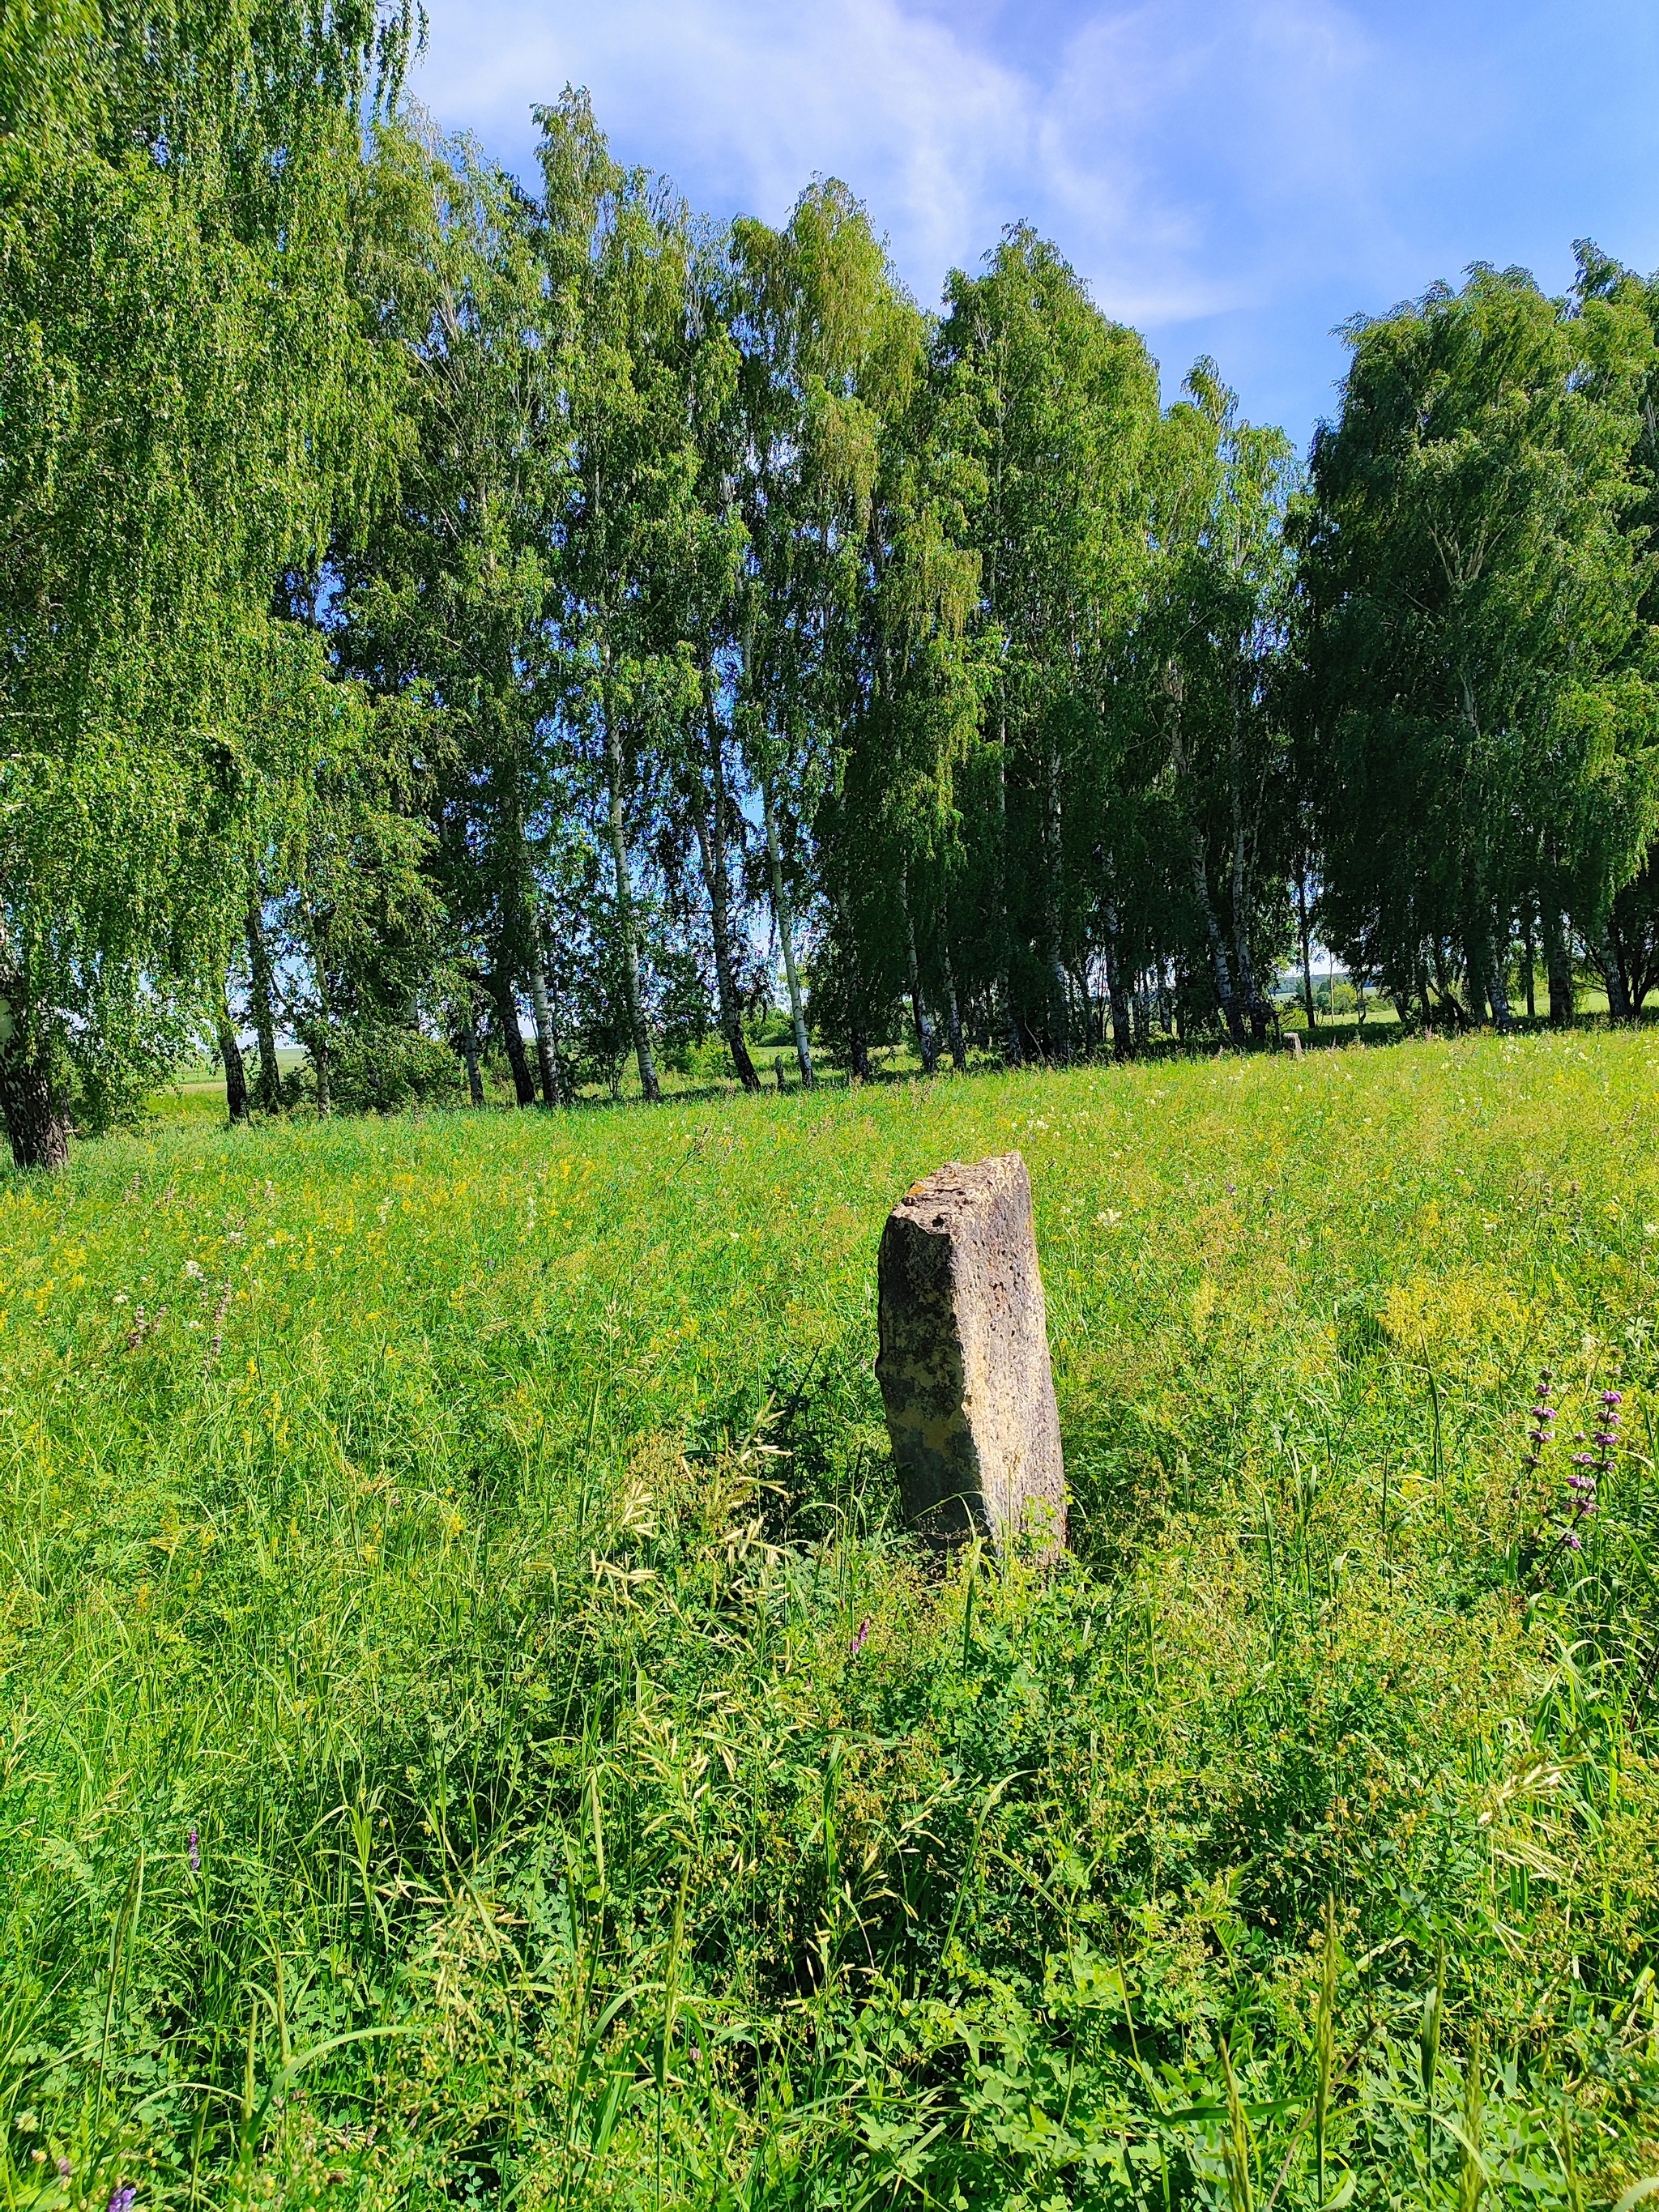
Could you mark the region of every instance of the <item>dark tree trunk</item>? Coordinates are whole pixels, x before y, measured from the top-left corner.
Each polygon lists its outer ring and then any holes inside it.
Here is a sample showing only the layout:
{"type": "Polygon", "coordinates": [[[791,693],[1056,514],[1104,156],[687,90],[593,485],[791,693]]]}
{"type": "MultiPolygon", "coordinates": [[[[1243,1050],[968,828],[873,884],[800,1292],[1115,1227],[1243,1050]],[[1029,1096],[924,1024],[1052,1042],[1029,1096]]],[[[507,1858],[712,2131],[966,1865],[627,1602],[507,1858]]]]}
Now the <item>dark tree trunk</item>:
{"type": "Polygon", "coordinates": [[[1571,1024],[1576,1013],[1574,985],[1565,927],[1560,911],[1551,903],[1545,903],[1541,915],[1547,979],[1551,1001],[1549,1019],[1553,1027],[1571,1024]]]}
{"type": "Polygon", "coordinates": [[[274,1028],[274,988],[272,966],[264,934],[262,892],[257,869],[251,867],[244,927],[250,960],[250,1010],[257,1040],[259,1066],[255,1100],[262,1111],[275,1112],[281,1103],[280,1074],[274,1028]]]}
{"type": "Polygon", "coordinates": [[[710,902],[711,928],[721,1030],[743,1090],[750,1094],[759,1091],[760,1079],[744,1036],[731,930],[728,855],[728,800],[725,770],[723,732],[715,706],[712,672],[704,669],[704,706],[711,774],[712,805],[706,817],[700,795],[693,802],[693,817],[702,871],[710,902]]]}
{"type": "Polygon", "coordinates": [[[849,1043],[849,1072],[854,1082],[866,1083],[872,1078],[867,1030],[860,1015],[854,1018],[851,1026],[849,1043]]]}
{"type": "Polygon", "coordinates": [[[467,1075],[470,1103],[476,1108],[484,1105],[485,1098],[482,1074],[476,1008],[470,987],[465,1001],[459,1042],[467,1075]]]}
{"type": "Polygon", "coordinates": [[[225,1073],[228,1119],[234,1125],[249,1119],[249,1095],[243,1055],[230,1012],[227,992],[222,988],[219,996],[216,1022],[218,1046],[225,1073]]]}
{"type": "Polygon", "coordinates": [[[29,1048],[20,1029],[15,1027],[10,1039],[0,1054],[0,1109],[3,1114],[15,1164],[20,1169],[60,1170],[67,1162],[69,1123],[57,1103],[49,1061],[44,1052],[29,1048]]]}
{"type": "Polygon", "coordinates": [[[1628,1022],[1630,1017],[1630,1001],[1619,948],[1612,920],[1609,916],[1602,921],[1595,939],[1599,963],[1602,969],[1608,1003],[1609,1019],[1618,1023],[1628,1022]]]}
{"type": "Polygon", "coordinates": [[[1309,1030],[1311,1035],[1316,1027],[1316,1006],[1311,975],[1310,954],[1310,929],[1306,892],[1305,870],[1299,870],[1297,881],[1298,936],[1304,988],[1304,1002],[1309,1030]]]}
{"type": "Polygon", "coordinates": [[[728,890],[723,860],[724,844],[700,805],[693,805],[693,817],[702,874],[710,902],[712,937],[721,1032],[732,1056],[734,1070],[745,1093],[758,1092],[761,1083],[742,1031],[741,1010],[737,993],[730,936],[728,890]]]}
{"type": "Polygon", "coordinates": [[[908,894],[908,869],[901,867],[899,890],[905,929],[909,982],[915,1022],[924,1074],[931,1078],[937,1070],[937,1053],[931,1021],[923,995],[915,930],[908,894]]]}
{"type": "Polygon", "coordinates": [[[1110,1012],[1113,1054],[1117,1061],[1126,1061],[1133,1056],[1134,1042],[1127,996],[1124,986],[1120,951],[1118,915],[1115,900],[1108,897],[1103,908],[1107,990],[1110,1012]]]}
{"type": "Polygon", "coordinates": [[[535,1104],[537,1095],[519,1022],[515,993],[505,967],[500,962],[487,980],[487,987],[496,1013],[497,1024],[513,1073],[517,1106],[522,1108],[535,1104]]]}

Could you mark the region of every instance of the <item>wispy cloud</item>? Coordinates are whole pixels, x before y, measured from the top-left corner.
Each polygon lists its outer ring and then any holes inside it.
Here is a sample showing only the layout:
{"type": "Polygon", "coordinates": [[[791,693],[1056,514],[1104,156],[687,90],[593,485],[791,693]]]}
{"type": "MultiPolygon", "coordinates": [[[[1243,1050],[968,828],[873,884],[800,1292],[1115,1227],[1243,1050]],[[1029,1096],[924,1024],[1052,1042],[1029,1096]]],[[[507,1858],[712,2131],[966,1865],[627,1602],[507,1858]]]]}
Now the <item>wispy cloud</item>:
{"type": "Polygon", "coordinates": [[[1380,55],[1334,0],[1244,0],[1078,9],[1055,27],[1048,68],[998,53],[994,26],[966,11],[959,21],[888,0],[615,0],[598,7],[562,0],[434,0],[431,51],[420,88],[441,115],[466,117],[494,141],[524,149],[529,101],[552,96],[567,79],[586,83],[620,149],[665,168],[696,195],[780,216],[811,173],[839,173],[870,204],[912,283],[932,298],[946,266],[977,258],[1012,218],[1063,224],[1065,246],[1115,311],[1141,317],[1207,313],[1249,296],[1261,270],[1224,252],[1241,206],[1318,199],[1327,222],[1352,179],[1358,112],[1376,95],[1380,55]]]}
{"type": "Polygon", "coordinates": [[[1597,207],[1631,205],[1632,167],[1655,139],[1651,0],[1580,0],[1571,23],[1556,0],[428,0],[432,46],[415,88],[446,125],[465,125],[519,167],[532,156],[531,104],[584,82],[619,155],[666,171],[696,204],[719,216],[742,210],[779,220],[811,174],[837,173],[865,199],[917,296],[933,303],[949,266],[975,264],[1011,220],[1027,217],[1056,239],[1108,310],[1146,327],[1177,370],[1202,343],[1243,365],[1247,400],[1304,428],[1341,362],[1328,326],[1356,306],[1378,307],[1480,254],[1522,258],[1606,223],[1597,207]],[[1609,75],[1601,57],[1617,52],[1632,67],[1609,75]]]}

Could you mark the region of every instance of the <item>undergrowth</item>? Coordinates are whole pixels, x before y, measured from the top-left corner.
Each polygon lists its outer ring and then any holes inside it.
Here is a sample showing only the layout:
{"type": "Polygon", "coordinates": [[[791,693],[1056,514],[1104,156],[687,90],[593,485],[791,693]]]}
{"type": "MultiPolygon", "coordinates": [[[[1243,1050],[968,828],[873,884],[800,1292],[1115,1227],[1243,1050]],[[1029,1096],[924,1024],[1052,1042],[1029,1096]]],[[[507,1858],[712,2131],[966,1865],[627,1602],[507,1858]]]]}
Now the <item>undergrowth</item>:
{"type": "Polygon", "coordinates": [[[1597,2207],[1659,2171],[1659,1778],[1654,1045],[1634,1036],[1438,1045],[557,1115],[489,1113],[215,1133],[193,1124],[83,1148],[64,1177],[1,1193],[0,2187],[10,2206],[160,2205],[1597,2207]],[[872,1370],[875,1241],[892,1200],[939,1161],[1018,1146],[1031,1166],[1073,1505],[1074,1556],[1059,1571],[969,1553],[939,1569],[902,1534],[872,1370]]]}

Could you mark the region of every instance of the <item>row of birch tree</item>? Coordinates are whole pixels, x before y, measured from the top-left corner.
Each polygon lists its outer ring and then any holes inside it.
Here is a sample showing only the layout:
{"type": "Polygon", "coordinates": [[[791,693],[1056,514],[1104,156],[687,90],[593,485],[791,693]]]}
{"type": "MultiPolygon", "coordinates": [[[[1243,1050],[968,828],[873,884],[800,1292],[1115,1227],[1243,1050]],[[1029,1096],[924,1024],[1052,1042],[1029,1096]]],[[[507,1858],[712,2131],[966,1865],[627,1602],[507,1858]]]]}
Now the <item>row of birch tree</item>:
{"type": "Polygon", "coordinates": [[[1654,523],[1659,505],[1659,289],[1585,246],[1567,298],[1491,268],[1353,328],[1341,404],[1304,462],[1200,361],[1168,406],[1144,340],[1103,312],[1054,246],[1018,224],[927,313],[899,283],[864,208],[839,183],[813,183],[782,226],[699,219],[662,177],[619,164],[578,92],[542,110],[532,181],[434,131],[403,91],[412,21],[356,2],[26,0],[0,27],[0,1100],[20,1164],[61,1161],[69,1129],[115,1119],[205,1040],[222,1060],[233,1116],[305,1096],[323,1111],[437,1095],[562,1103],[597,1080],[658,1096],[665,1061],[757,1087],[757,1018],[784,1013],[801,1084],[904,1037],[924,1066],[1136,1054],[1160,1033],[1246,1047],[1272,1034],[1276,979],[1323,944],[1414,1024],[1510,1023],[1541,972],[1558,1020],[1588,972],[1624,1017],[1658,983],[1654,523]]]}

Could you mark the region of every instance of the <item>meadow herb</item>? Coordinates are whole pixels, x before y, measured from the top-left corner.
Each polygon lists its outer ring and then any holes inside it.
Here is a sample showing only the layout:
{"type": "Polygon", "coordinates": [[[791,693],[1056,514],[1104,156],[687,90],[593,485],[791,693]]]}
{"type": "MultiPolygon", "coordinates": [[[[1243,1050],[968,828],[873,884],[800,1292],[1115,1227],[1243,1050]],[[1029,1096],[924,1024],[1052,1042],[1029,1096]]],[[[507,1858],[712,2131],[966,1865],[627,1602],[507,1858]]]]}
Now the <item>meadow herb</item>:
{"type": "Polygon", "coordinates": [[[1608,1114],[1650,1110],[1642,1034],[1596,1043],[1547,1039],[990,1079],[630,1111],[148,1132],[77,1152],[52,1196],[0,1182],[0,2183],[21,2208],[137,2187],[146,2208],[830,2207],[1361,2208],[1361,2212],[1585,2212],[1659,2167],[1655,1621],[1655,1303],[1640,1223],[1659,1212],[1659,1155],[1632,1156],[1628,1217],[1493,1201],[1600,1178],[1608,1114]],[[872,1362],[874,1250],[886,1207],[926,1167],[1020,1144],[1031,1166],[1077,1547],[1053,1572],[974,1547],[941,1565],[899,1528],[872,1362]],[[132,1360],[112,1280],[151,1300],[195,1255],[222,1308],[223,1359],[163,1326],[132,1360]],[[1582,1403],[1584,1431],[1596,1511],[1577,1512],[1549,1449],[1582,1403]],[[1377,1131],[1363,1179],[1344,1176],[1334,1137],[1359,1114],[1377,1131]],[[1533,1549],[1526,1588],[1514,1558],[1517,1455],[1533,1549]],[[1271,1212],[1228,1204],[1227,1176],[1277,1194],[1271,1212]],[[1516,1450],[1516,1362],[1540,1378],[1516,1450]]]}

